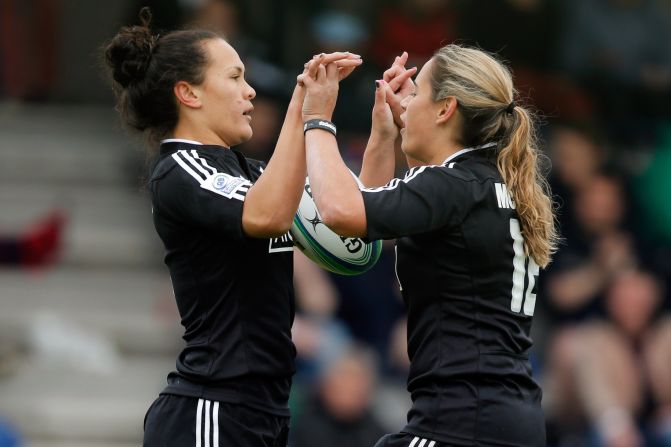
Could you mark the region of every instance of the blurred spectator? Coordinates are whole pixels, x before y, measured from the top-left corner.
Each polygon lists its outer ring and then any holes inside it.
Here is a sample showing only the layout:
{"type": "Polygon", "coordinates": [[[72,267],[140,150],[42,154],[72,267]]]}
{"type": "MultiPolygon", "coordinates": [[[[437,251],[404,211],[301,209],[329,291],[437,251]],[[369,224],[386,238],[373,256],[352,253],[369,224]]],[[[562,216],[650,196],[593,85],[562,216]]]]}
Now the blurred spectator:
{"type": "Polygon", "coordinates": [[[548,145],[553,167],[550,178],[553,194],[559,202],[558,215],[562,229],[573,224],[574,217],[572,208],[575,195],[586,186],[606,163],[606,152],[589,130],[574,126],[564,125],[555,125],[551,130],[548,145]]]}
{"type": "Polygon", "coordinates": [[[393,242],[389,241],[384,244],[382,253],[378,262],[374,267],[363,275],[351,276],[330,275],[341,297],[337,311],[337,315],[350,329],[353,337],[360,342],[372,347],[383,360],[382,369],[385,373],[388,369],[395,370],[394,366],[388,363],[390,359],[387,354],[390,350],[391,334],[396,323],[405,313],[395,272],[395,258],[393,242]]]}
{"type": "Polygon", "coordinates": [[[599,298],[610,280],[622,271],[637,266],[639,261],[636,249],[636,241],[631,234],[626,231],[624,219],[627,207],[620,181],[613,176],[597,175],[588,180],[578,192],[573,206],[575,215],[575,228],[565,228],[563,233],[566,237],[566,244],[558,253],[546,277],[547,291],[552,317],[557,321],[573,321],[603,312],[599,298]]]}
{"type": "Polygon", "coordinates": [[[274,150],[282,124],[282,120],[284,115],[285,105],[284,101],[274,96],[264,94],[260,88],[253,102],[254,108],[251,125],[254,137],[238,147],[245,155],[251,158],[268,162],[274,150]]]}
{"type": "Polygon", "coordinates": [[[291,445],[295,447],[311,447],[317,444],[321,447],[371,447],[386,432],[371,412],[371,400],[375,385],[375,360],[368,351],[358,347],[351,347],[338,357],[322,375],[314,395],[310,396],[307,404],[299,411],[292,428],[293,439],[291,445]]]}
{"type": "Polygon", "coordinates": [[[671,94],[671,52],[668,44],[671,40],[671,21],[655,0],[574,0],[568,4],[566,14],[567,20],[562,51],[563,65],[567,72],[578,79],[591,93],[597,101],[602,121],[612,135],[623,142],[633,142],[648,141],[654,128],[650,118],[669,116],[667,105],[671,94]]]}
{"type": "Polygon", "coordinates": [[[25,232],[18,234],[8,234],[0,235],[0,265],[32,267],[46,266],[54,261],[60,250],[64,221],[64,217],[59,211],[55,211],[36,223],[25,232]]]}
{"type": "Polygon", "coordinates": [[[60,45],[62,33],[60,29],[61,11],[61,2],[57,0],[2,0],[0,4],[0,97],[3,92],[10,98],[31,101],[47,100],[57,80],[60,58],[60,45]]]}
{"type": "Polygon", "coordinates": [[[331,282],[327,273],[311,261],[297,249],[294,249],[294,278],[297,307],[297,312],[292,329],[292,336],[297,352],[296,364],[298,381],[310,385],[330,366],[335,359],[339,358],[352,341],[348,328],[334,316],[339,300],[338,293],[331,282]]]}
{"type": "Polygon", "coordinates": [[[655,311],[661,306],[662,295],[659,282],[649,272],[629,271],[618,275],[609,286],[605,300],[607,320],[596,320],[563,332],[556,339],[552,349],[545,391],[545,401],[550,427],[549,440],[551,445],[584,445],[610,447],[671,446],[671,414],[669,408],[671,391],[671,320],[660,317],[655,311]]]}
{"type": "Polygon", "coordinates": [[[556,73],[559,30],[561,29],[563,16],[560,12],[560,3],[553,0],[471,0],[464,3],[463,17],[459,22],[459,38],[488,51],[495,52],[510,64],[514,73],[516,86],[522,98],[529,100],[547,114],[553,117],[560,116],[564,119],[587,119],[592,112],[591,102],[584,92],[580,91],[569,79],[556,73]]]}

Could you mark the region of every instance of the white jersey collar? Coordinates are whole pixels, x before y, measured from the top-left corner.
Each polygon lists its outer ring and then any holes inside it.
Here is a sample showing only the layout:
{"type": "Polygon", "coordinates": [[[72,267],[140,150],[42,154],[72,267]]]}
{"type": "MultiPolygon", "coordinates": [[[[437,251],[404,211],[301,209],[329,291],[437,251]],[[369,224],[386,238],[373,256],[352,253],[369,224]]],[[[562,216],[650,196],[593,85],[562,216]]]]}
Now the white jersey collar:
{"type": "Polygon", "coordinates": [[[193,140],[184,139],[168,138],[170,139],[165,139],[161,140],[161,144],[166,143],[184,143],[196,145],[202,145],[204,144],[193,140]]]}
{"type": "Polygon", "coordinates": [[[449,156],[443,163],[444,166],[446,164],[457,157],[466,153],[481,149],[483,149],[495,146],[498,144],[495,142],[491,142],[481,145],[470,148],[465,148],[449,156]]]}

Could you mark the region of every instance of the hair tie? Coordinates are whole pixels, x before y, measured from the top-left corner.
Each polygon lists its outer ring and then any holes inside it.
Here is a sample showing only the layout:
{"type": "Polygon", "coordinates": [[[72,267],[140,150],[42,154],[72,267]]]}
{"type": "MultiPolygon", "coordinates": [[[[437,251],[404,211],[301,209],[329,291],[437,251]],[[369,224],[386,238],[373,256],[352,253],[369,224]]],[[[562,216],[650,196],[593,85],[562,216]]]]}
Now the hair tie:
{"type": "Polygon", "coordinates": [[[514,111],[514,109],[516,105],[514,101],[513,101],[506,107],[505,112],[508,114],[512,115],[514,111]]]}

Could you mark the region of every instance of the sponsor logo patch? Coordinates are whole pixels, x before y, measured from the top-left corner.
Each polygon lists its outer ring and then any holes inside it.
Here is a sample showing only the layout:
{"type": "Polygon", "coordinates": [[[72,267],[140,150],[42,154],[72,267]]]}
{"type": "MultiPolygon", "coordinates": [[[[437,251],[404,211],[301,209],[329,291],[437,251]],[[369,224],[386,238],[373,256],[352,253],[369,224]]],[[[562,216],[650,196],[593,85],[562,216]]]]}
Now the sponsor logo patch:
{"type": "Polygon", "coordinates": [[[211,188],[211,190],[229,198],[238,191],[238,190],[246,181],[245,179],[238,177],[234,177],[227,174],[220,173],[215,175],[209,180],[209,184],[211,188]]]}

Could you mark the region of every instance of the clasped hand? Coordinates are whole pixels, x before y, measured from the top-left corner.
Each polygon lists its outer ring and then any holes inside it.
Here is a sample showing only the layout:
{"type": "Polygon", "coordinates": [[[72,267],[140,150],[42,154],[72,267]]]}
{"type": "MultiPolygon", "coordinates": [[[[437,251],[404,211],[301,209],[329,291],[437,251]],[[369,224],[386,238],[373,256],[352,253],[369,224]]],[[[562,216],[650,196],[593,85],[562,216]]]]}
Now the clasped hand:
{"type": "Polygon", "coordinates": [[[307,91],[302,108],[303,120],[318,119],[324,119],[330,122],[337,99],[339,81],[349,76],[355,68],[362,64],[361,56],[347,52],[336,52],[327,54],[323,53],[315,56],[305,64],[303,73],[297,77],[297,82],[305,87],[307,91]]]}
{"type": "MultiPolygon", "coordinates": [[[[297,77],[297,82],[306,88],[306,94],[302,109],[303,120],[318,119],[331,120],[336,103],[340,81],[348,76],[357,67],[362,63],[360,56],[347,52],[336,52],[334,53],[316,55],[304,65],[304,72],[297,77]]],[[[373,110],[373,131],[385,136],[391,135],[396,136],[399,128],[403,126],[400,116],[403,111],[402,100],[414,90],[414,84],[410,78],[417,72],[416,67],[405,69],[408,54],[404,52],[397,57],[391,67],[384,72],[382,80],[376,82],[375,104],[373,110]]]]}

